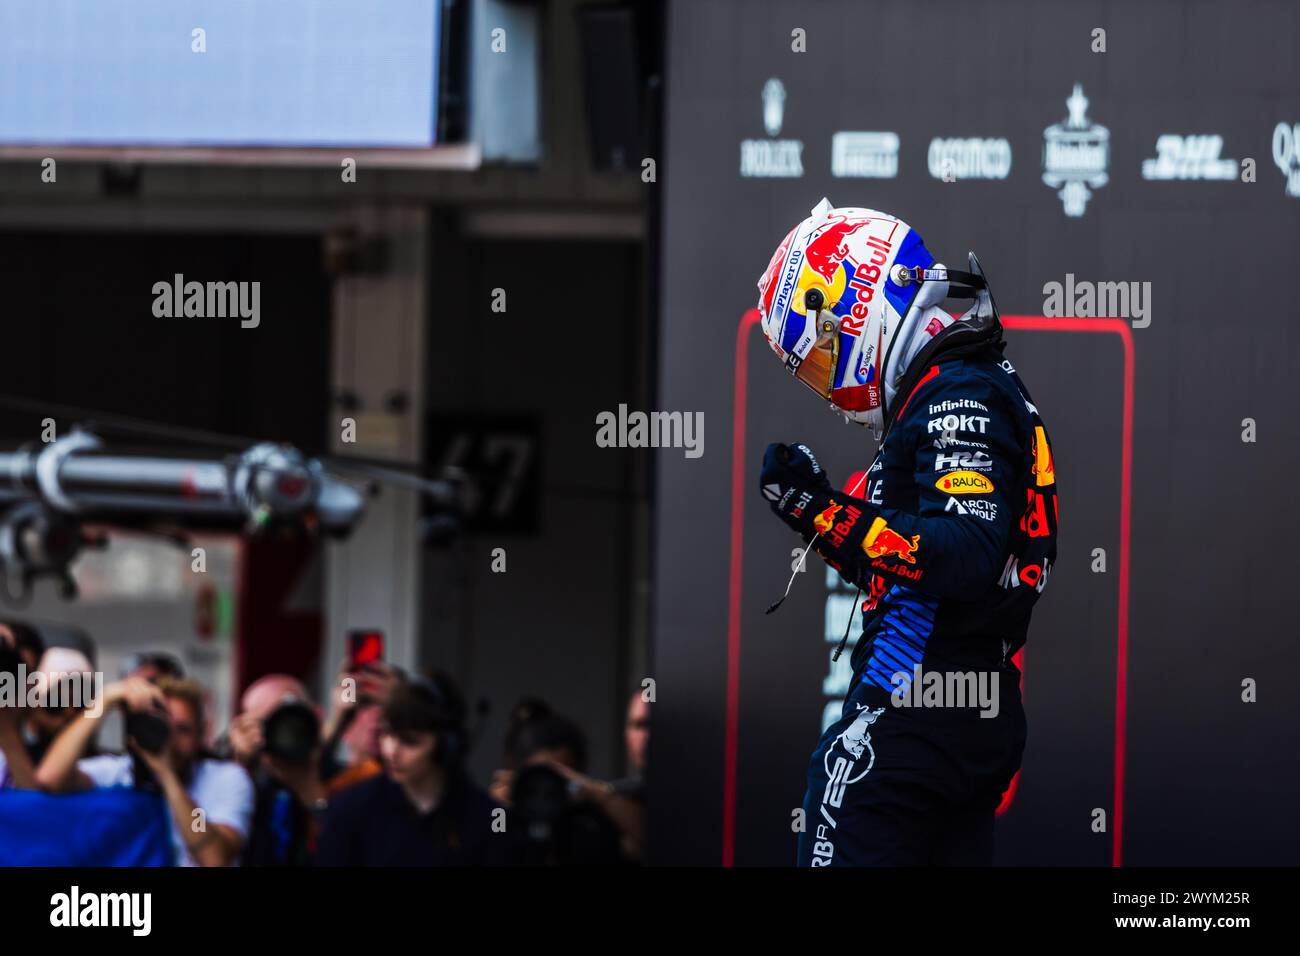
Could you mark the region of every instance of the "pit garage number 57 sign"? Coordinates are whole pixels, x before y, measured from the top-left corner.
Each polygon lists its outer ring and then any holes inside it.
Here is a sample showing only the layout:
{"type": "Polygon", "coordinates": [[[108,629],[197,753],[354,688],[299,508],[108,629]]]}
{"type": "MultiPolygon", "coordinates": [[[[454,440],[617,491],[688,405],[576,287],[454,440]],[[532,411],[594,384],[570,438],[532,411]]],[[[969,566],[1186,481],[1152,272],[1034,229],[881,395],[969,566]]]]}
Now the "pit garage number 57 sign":
{"type": "Polygon", "coordinates": [[[463,473],[468,487],[464,528],[469,531],[532,534],[537,531],[540,507],[540,422],[533,416],[455,416],[429,416],[426,434],[426,460],[434,476],[447,475],[449,468],[463,473]]]}

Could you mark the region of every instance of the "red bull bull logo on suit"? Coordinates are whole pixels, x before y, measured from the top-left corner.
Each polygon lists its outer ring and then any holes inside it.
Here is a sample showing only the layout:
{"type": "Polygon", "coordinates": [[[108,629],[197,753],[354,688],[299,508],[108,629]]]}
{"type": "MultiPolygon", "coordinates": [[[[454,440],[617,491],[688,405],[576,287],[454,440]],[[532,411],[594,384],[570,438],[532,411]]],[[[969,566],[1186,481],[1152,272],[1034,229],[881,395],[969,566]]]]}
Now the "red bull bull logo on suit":
{"type": "Polygon", "coordinates": [[[863,549],[872,559],[892,555],[910,564],[916,564],[915,555],[919,545],[920,534],[914,535],[909,539],[889,528],[885,520],[877,516],[863,541],[863,549]]]}
{"type": "Polygon", "coordinates": [[[884,707],[872,709],[861,708],[855,719],[827,750],[822,759],[827,779],[818,813],[825,822],[820,822],[816,831],[811,864],[816,867],[830,865],[834,855],[834,832],[838,825],[835,815],[841,808],[847,787],[858,782],[870,772],[875,763],[875,754],[869,729],[884,712],[884,707]],[[837,753],[836,744],[843,750],[837,753]]]}

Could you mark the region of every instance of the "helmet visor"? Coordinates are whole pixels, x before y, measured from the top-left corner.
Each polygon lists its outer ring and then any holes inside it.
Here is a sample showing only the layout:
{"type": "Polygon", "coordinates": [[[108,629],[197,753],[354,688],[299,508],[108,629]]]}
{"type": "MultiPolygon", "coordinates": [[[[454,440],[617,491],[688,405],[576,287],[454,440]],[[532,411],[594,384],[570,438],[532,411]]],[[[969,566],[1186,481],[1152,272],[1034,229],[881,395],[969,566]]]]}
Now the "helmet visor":
{"type": "Polygon", "coordinates": [[[823,329],[818,338],[792,371],[797,379],[823,398],[829,400],[834,383],[834,379],[839,357],[839,333],[833,327],[829,330],[823,329]]]}

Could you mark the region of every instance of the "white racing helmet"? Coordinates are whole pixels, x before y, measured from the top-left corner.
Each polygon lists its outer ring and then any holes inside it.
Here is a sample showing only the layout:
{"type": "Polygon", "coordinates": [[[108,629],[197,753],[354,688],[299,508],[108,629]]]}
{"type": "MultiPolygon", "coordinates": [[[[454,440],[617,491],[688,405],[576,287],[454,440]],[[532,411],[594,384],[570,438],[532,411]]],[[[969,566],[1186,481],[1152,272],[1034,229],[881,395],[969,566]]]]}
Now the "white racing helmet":
{"type": "Polygon", "coordinates": [[[970,315],[995,314],[982,274],[971,254],[972,272],[955,272],[937,263],[918,234],[902,221],[881,211],[855,207],[834,208],[825,198],[784,238],[758,282],[761,323],[766,339],[789,371],[848,419],[867,426],[880,437],[894,379],[902,372],[893,353],[902,336],[921,326],[934,335],[955,320],[937,305],[951,295],[978,299],[970,315]]]}

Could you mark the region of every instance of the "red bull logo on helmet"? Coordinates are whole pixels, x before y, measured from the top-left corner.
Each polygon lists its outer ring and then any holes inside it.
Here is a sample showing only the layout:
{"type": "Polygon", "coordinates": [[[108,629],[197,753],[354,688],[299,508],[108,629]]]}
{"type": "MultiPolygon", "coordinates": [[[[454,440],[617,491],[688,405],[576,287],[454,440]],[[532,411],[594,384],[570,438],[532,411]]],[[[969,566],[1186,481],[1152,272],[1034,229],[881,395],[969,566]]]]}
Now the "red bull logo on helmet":
{"type": "Polygon", "coordinates": [[[883,397],[881,360],[915,293],[895,286],[889,273],[899,260],[910,267],[927,266],[934,261],[909,225],[884,212],[862,207],[835,207],[824,198],[780,245],[758,282],[763,331],[779,357],[809,386],[847,416],[863,424],[878,422],[883,397]],[[825,348],[829,355],[819,357],[815,379],[801,363],[810,358],[812,347],[825,348]],[[815,289],[821,294],[822,323],[807,306],[808,294],[815,289]]]}
{"type": "Polygon", "coordinates": [[[803,293],[814,287],[822,290],[830,311],[839,317],[839,332],[842,337],[841,359],[832,379],[832,402],[843,409],[861,410],[878,406],[878,372],[873,363],[882,353],[876,332],[883,332],[884,324],[872,332],[870,345],[862,340],[872,316],[887,307],[880,293],[890,265],[899,248],[900,236],[907,235],[907,227],[897,220],[870,210],[854,208],[827,212],[828,225],[814,226],[815,234],[806,246],[803,272],[790,307],[799,312],[803,293]]]}
{"type": "Polygon", "coordinates": [[[869,225],[871,220],[863,219],[852,220],[846,215],[832,215],[830,224],[826,226],[808,243],[805,254],[805,262],[808,268],[822,278],[827,285],[833,284],[840,265],[849,255],[849,246],[846,240],[855,233],[869,225]]]}
{"type": "Polygon", "coordinates": [[[867,555],[873,558],[879,558],[890,555],[894,556],[910,564],[916,564],[915,555],[918,549],[920,534],[914,535],[909,539],[889,528],[885,520],[877,516],[863,541],[863,548],[867,555]]]}
{"type": "Polygon", "coordinates": [[[856,266],[853,277],[848,284],[853,289],[856,300],[849,309],[850,315],[843,320],[846,327],[853,322],[860,328],[862,321],[869,317],[869,305],[873,298],[881,278],[883,268],[888,260],[893,249],[887,241],[871,237],[864,252],[869,253],[869,259],[865,256],[856,266]]]}

